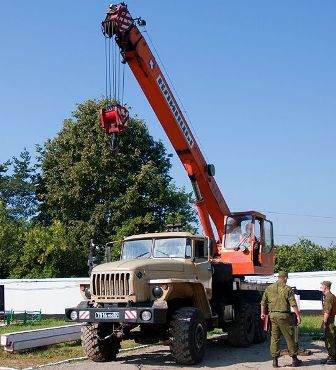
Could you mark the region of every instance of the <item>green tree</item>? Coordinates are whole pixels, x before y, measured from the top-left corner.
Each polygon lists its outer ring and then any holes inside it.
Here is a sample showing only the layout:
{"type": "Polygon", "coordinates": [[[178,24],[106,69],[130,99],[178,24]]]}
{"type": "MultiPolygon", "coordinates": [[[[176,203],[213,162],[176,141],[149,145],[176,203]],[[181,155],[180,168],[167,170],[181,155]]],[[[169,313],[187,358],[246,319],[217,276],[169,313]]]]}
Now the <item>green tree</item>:
{"type": "Polygon", "coordinates": [[[60,221],[54,221],[51,225],[46,227],[38,225],[31,226],[24,235],[23,241],[23,245],[19,259],[10,272],[10,277],[15,278],[40,278],[61,277],[82,276],[87,274],[87,265],[86,267],[87,256],[83,249],[75,243],[65,226],[60,221]]]}
{"type": "Polygon", "coordinates": [[[78,106],[71,119],[65,120],[63,128],[57,136],[38,149],[41,173],[38,190],[38,195],[41,202],[39,219],[46,227],[57,219],[69,228],[76,241],[87,247],[91,237],[100,243],[129,234],[164,230],[165,223],[182,222],[189,228],[196,221],[195,212],[191,205],[191,196],[182,189],[177,189],[168,173],[171,167],[170,161],[162,142],[153,141],[143,120],[131,119],[127,129],[120,137],[118,156],[112,156],[109,146],[109,138],[100,126],[98,113],[100,108],[104,106],[104,101],[89,100],[78,106]]]}
{"type": "Polygon", "coordinates": [[[0,165],[0,198],[5,206],[11,218],[18,220],[19,219],[27,220],[34,216],[37,209],[36,186],[37,175],[36,174],[36,168],[31,165],[31,157],[28,151],[25,148],[20,154],[19,158],[13,157],[13,159],[0,165]]]}
{"type": "Polygon", "coordinates": [[[0,198],[0,278],[8,278],[10,275],[13,268],[18,262],[20,255],[21,255],[22,241],[26,230],[24,220],[13,220],[10,215],[5,206],[2,200],[0,198]]]}
{"type": "Polygon", "coordinates": [[[336,245],[331,245],[326,251],[326,256],[323,262],[323,266],[322,269],[324,271],[336,271],[336,245]]]}
{"type": "Polygon", "coordinates": [[[325,263],[328,259],[328,249],[321,246],[307,239],[300,239],[298,242],[292,245],[282,245],[277,247],[275,253],[275,271],[285,270],[289,272],[299,272],[320,271],[324,269],[325,263]]]}

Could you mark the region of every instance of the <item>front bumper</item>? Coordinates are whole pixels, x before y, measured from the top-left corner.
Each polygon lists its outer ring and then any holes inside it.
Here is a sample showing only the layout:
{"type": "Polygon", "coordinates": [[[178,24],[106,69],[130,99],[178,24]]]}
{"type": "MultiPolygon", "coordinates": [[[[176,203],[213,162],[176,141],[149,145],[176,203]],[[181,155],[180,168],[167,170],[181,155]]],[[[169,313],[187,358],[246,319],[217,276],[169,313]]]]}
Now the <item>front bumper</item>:
{"type": "Polygon", "coordinates": [[[118,307],[100,308],[88,308],[74,307],[74,308],[65,308],[65,321],[72,322],[80,322],[99,323],[103,322],[128,323],[135,323],[142,324],[146,323],[157,324],[164,324],[167,320],[167,308],[145,307],[128,307],[122,308],[118,307]]]}

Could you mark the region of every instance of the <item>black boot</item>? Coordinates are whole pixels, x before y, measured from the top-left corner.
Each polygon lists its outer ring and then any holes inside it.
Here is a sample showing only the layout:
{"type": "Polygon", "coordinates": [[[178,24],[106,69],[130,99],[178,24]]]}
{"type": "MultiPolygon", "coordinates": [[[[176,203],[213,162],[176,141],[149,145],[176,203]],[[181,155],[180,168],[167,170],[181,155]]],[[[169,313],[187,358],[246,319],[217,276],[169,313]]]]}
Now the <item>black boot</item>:
{"type": "Polygon", "coordinates": [[[272,364],[273,368],[275,368],[279,367],[278,362],[278,357],[274,357],[273,359],[273,363],[272,364]]]}
{"type": "Polygon", "coordinates": [[[292,365],[290,366],[294,367],[298,367],[301,366],[302,362],[302,361],[297,358],[297,356],[293,356],[292,359],[292,365]]]}

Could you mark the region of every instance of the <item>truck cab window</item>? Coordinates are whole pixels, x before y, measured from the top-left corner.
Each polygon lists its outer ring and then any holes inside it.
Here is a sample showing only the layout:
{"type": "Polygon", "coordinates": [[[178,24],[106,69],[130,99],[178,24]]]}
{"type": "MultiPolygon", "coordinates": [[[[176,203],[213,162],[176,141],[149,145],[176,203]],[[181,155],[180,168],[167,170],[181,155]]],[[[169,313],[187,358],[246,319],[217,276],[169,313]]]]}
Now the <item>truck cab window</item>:
{"type": "Polygon", "coordinates": [[[195,257],[198,258],[207,258],[208,252],[207,243],[203,240],[195,240],[195,257]]]}

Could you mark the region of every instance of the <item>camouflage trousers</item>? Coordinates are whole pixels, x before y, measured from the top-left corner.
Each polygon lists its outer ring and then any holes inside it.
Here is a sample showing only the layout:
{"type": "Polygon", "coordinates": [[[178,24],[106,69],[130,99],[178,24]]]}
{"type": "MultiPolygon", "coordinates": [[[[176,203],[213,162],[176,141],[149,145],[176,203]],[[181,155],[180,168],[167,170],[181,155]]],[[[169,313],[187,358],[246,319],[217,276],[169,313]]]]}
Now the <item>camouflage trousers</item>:
{"type": "Polygon", "coordinates": [[[297,343],[295,343],[295,338],[293,321],[291,315],[286,313],[279,313],[273,312],[270,314],[271,328],[271,339],[270,350],[272,357],[280,357],[280,348],[279,346],[281,335],[283,336],[287,344],[288,352],[291,357],[297,356],[298,352],[297,343]]]}
{"type": "Polygon", "coordinates": [[[326,325],[324,334],[325,338],[325,345],[328,352],[328,355],[334,358],[335,360],[336,356],[336,352],[335,333],[335,329],[334,322],[332,321],[326,325]]]}

